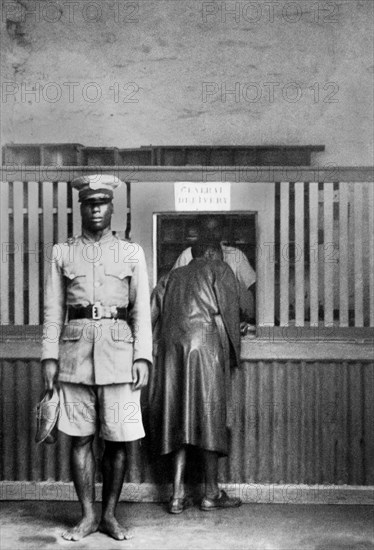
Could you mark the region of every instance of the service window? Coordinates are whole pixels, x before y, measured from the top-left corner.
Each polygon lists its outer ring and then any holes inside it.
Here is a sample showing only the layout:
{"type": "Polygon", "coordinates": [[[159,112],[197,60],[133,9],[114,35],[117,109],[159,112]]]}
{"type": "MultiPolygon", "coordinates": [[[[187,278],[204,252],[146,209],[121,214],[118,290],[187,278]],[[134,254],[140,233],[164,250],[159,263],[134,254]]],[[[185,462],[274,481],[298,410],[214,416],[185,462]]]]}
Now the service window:
{"type": "MultiPolygon", "coordinates": [[[[225,214],[200,213],[196,214],[186,213],[162,213],[156,214],[154,249],[155,256],[156,278],[155,283],[172,269],[180,254],[198,240],[199,236],[204,240],[204,221],[213,218],[218,221],[221,232],[221,244],[239,249],[243,252],[255,274],[256,272],[256,216],[255,212],[235,213],[230,213],[225,214]]],[[[251,290],[253,303],[254,301],[254,285],[251,290]]],[[[255,311],[255,302],[252,309],[255,311]]],[[[254,318],[250,321],[255,322],[254,318]]]]}

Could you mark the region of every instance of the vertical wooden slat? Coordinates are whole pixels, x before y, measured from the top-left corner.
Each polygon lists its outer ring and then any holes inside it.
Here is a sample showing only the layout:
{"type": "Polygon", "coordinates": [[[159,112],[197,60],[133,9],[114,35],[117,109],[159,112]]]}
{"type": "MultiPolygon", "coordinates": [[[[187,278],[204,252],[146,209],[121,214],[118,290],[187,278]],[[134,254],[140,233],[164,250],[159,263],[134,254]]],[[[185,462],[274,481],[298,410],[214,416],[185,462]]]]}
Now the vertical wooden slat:
{"type": "Polygon", "coordinates": [[[336,438],[337,442],[336,478],[336,482],[339,484],[348,484],[349,468],[347,468],[348,460],[348,451],[350,444],[350,440],[348,436],[348,424],[347,420],[348,404],[348,385],[349,383],[348,378],[349,366],[345,362],[336,369],[336,378],[335,383],[336,395],[340,397],[335,399],[337,406],[336,416],[337,422],[336,426],[337,432],[336,438]]]}
{"type": "Polygon", "coordinates": [[[348,194],[349,190],[347,182],[341,182],[339,188],[339,312],[339,325],[342,327],[348,327],[349,318],[348,317],[349,299],[348,292],[348,252],[349,248],[348,243],[349,238],[348,227],[348,194]]]}
{"type": "Polygon", "coordinates": [[[289,182],[282,182],[280,185],[280,326],[287,326],[289,319],[289,182]]]}
{"type": "MultiPolygon", "coordinates": [[[[33,417],[33,421],[29,423],[30,459],[30,480],[42,480],[42,445],[36,445],[34,440],[36,428],[36,416],[34,412],[33,417]]],[[[41,378],[41,371],[40,364],[36,361],[31,361],[27,366],[30,373],[29,391],[31,396],[31,400],[33,404],[33,410],[35,412],[36,405],[40,400],[42,396],[42,390],[43,384],[41,378]]]]}
{"type": "Polygon", "coordinates": [[[295,185],[295,309],[296,317],[295,315],[296,326],[304,326],[305,310],[304,268],[304,196],[304,182],[296,182],[295,185]]]}
{"type": "Polygon", "coordinates": [[[355,284],[354,286],[355,290],[354,294],[355,310],[355,326],[359,327],[363,327],[363,265],[362,242],[362,219],[363,215],[362,200],[362,184],[356,184],[354,188],[354,278],[355,284]]]}
{"type": "MultiPolygon", "coordinates": [[[[374,411],[374,402],[373,398],[374,384],[374,369],[372,364],[365,364],[362,366],[363,370],[363,387],[362,391],[363,397],[363,418],[364,434],[372,434],[373,429],[374,411]]],[[[373,458],[374,454],[374,437],[368,437],[363,448],[364,456],[364,466],[365,476],[364,483],[367,485],[373,484],[374,476],[374,462],[373,458]]]]}
{"type": "Polygon", "coordinates": [[[24,322],[24,296],[23,292],[24,288],[24,263],[23,259],[24,243],[23,216],[23,182],[18,181],[13,183],[13,209],[14,231],[14,323],[21,326],[24,322]]]}
{"type": "Polygon", "coordinates": [[[266,240],[264,241],[270,252],[265,254],[266,261],[265,270],[264,289],[265,287],[264,300],[264,319],[267,326],[274,326],[274,272],[275,250],[274,252],[275,236],[275,183],[271,183],[267,188],[266,207],[266,214],[268,217],[269,222],[265,232],[261,232],[264,237],[266,232],[266,240]]]}
{"type": "Polygon", "coordinates": [[[42,198],[43,220],[43,242],[44,252],[43,256],[44,260],[44,282],[45,282],[49,268],[52,255],[53,235],[53,184],[50,182],[42,182],[42,198]]]}
{"type": "Polygon", "coordinates": [[[308,475],[307,470],[308,441],[309,437],[308,436],[307,427],[308,411],[307,407],[308,399],[307,401],[308,387],[306,383],[307,379],[307,370],[309,366],[304,360],[300,364],[300,381],[298,390],[300,395],[301,408],[300,415],[300,435],[299,439],[300,451],[300,479],[304,481],[306,480],[308,475]]]}
{"type": "MultiPolygon", "coordinates": [[[[244,462],[243,475],[243,479],[248,479],[252,481],[256,478],[258,473],[257,469],[259,452],[257,441],[258,419],[258,413],[259,407],[258,405],[259,393],[250,381],[258,379],[258,369],[256,363],[248,363],[248,374],[244,380],[244,394],[245,401],[248,405],[249,410],[248,414],[241,413],[240,417],[241,435],[244,462]]],[[[235,403],[236,410],[241,411],[240,403],[237,399],[235,403]]]]}
{"type": "Polygon", "coordinates": [[[2,379],[3,384],[1,400],[2,404],[2,418],[3,466],[2,479],[7,480],[11,480],[15,479],[15,471],[17,460],[15,449],[16,447],[16,431],[14,428],[14,410],[16,401],[15,396],[15,385],[14,366],[12,362],[4,361],[2,365],[3,374],[2,379]]]}
{"type": "Polygon", "coordinates": [[[271,363],[259,361],[258,364],[260,372],[258,392],[259,392],[258,409],[258,446],[259,450],[258,457],[258,480],[265,483],[269,481],[269,462],[271,445],[270,444],[269,429],[270,413],[269,409],[272,404],[272,397],[269,393],[269,380],[271,372],[271,363]]]}
{"type": "MultiPolygon", "coordinates": [[[[299,426],[300,416],[300,409],[298,396],[299,394],[299,389],[297,376],[295,370],[295,365],[291,362],[287,362],[286,371],[287,383],[286,387],[287,391],[287,441],[285,447],[287,454],[287,479],[292,483],[297,483],[299,474],[298,470],[299,468],[298,441],[300,436],[299,426]]],[[[274,368],[277,368],[277,362],[274,362],[274,368]]]]}
{"type": "Polygon", "coordinates": [[[369,295],[370,317],[370,326],[374,328],[374,183],[368,183],[368,197],[369,219],[368,223],[369,237],[369,295]]]}
{"type": "Polygon", "coordinates": [[[314,472],[313,476],[317,483],[323,483],[323,473],[322,464],[323,462],[322,457],[323,449],[321,444],[322,440],[322,425],[321,427],[322,418],[321,411],[323,402],[321,386],[321,378],[319,374],[319,367],[318,363],[313,363],[312,367],[313,387],[314,394],[313,399],[314,403],[310,412],[312,419],[313,426],[312,427],[314,440],[313,443],[313,462],[314,472]]]}
{"type": "Polygon", "coordinates": [[[65,242],[67,238],[67,220],[67,182],[58,182],[57,189],[57,218],[58,222],[57,229],[57,242],[65,242]]]}
{"type": "Polygon", "coordinates": [[[325,363],[324,369],[318,368],[318,374],[322,381],[321,388],[322,396],[321,405],[321,440],[322,462],[322,479],[324,483],[331,483],[334,479],[334,469],[335,465],[334,461],[335,449],[333,442],[336,436],[335,429],[335,413],[336,409],[334,401],[336,389],[335,384],[334,371],[336,367],[334,363],[325,363]]]}
{"type": "Polygon", "coordinates": [[[333,259],[334,254],[333,231],[333,183],[325,183],[324,186],[324,322],[325,326],[333,326],[333,259]]]}
{"type": "Polygon", "coordinates": [[[274,221],[275,211],[275,183],[270,183],[265,188],[263,198],[263,202],[264,208],[259,211],[258,220],[258,242],[262,252],[259,256],[257,264],[257,290],[258,290],[256,302],[256,315],[259,326],[274,326],[274,243],[275,225],[274,221]]]}
{"type": "Polygon", "coordinates": [[[319,319],[318,314],[319,305],[318,302],[318,224],[318,182],[311,182],[309,185],[309,256],[310,290],[309,294],[310,296],[310,326],[318,326],[319,319]]]}
{"type": "Polygon", "coordinates": [[[284,483],[287,478],[286,471],[287,458],[284,450],[287,439],[287,402],[285,398],[285,393],[284,388],[286,387],[287,379],[287,367],[285,363],[281,363],[273,369],[274,405],[274,422],[273,427],[274,431],[273,442],[273,450],[272,450],[274,459],[273,474],[273,479],[275,483],[284,483]]]}
{"type": "Polygon", "coordinates": [[[304,394],[305,400],[302,407],[305,409],[305,414],[304,433],[303,437],[305,442],[305,469],[306,473],[305,482],[309,484],[313,483],[315,479],[315,464],[316,442],[314,429],[316,405],[317,407],[314,388],[314,364],[309,362],[303,372],[305,377],[303,383],[305,389],[304,394]]]}
{"type": "Polygon", "coordinates": [[[351,467],[351,476],[348,482],[354,485],[362,485],[364,482],[364,457],[362,441],[362,433],[363,423],[362,406],[364,402],[362,379],[363,373],[363,367],[362,363],[355,363],[350,365],[349,370],[349,393],[350,399],[348,403],[349,419],[350,444],[348,452],[349,460],[351,467]]]}
{"type": "Polygon", "coordinates": [[[30,450],[28,444],[28,436],[30,429],[29,423],[31,414],[30,405],[30,389],[28,385],[28,381],[27,370],[30,366],[22,361],[16,361],[14,367],[15,389],[15,399],[18,406],[14,407],[15,418],[13,423],[16,434],[16,452],[18,460],[16,462],[15,467],[17,479],[22,481],[29,479],[29,462],[30,450]]]}
{"type": "Polygon", "coordinates": [[[28,182],[28,240],[29,253],[28,272],[29,301],[28,305],[29,315],[29,324],[34,325],[39,324],[39,220],[38,197],[38,182],[28,182]]]}
{"type": "Polygon", "coordinates": [[[3,325],[9,323],[9,306],[8,302],[9,296],[9,249],[10,245],[9,240],[9,186],[8,182],[0,182],[0,192],[1,196],[0,205],[0,221],[1,243],[0,274],[0,323],[3,325]]]}
{"type": "Polygon", "coordinates": [[[80,204],[78,201],[78,193],[74,188],[72,191],[72,220],[73,232],[73,236],[79,235],[81,232],[81,221],[80,208],[80,204]]]}

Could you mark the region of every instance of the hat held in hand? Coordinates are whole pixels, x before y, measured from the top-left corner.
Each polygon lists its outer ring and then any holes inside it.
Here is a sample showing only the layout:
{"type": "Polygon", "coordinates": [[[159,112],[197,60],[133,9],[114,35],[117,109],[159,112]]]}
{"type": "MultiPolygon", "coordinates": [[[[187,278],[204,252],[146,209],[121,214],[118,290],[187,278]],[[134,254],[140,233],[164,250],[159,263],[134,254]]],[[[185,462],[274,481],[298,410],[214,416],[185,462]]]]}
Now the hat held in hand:
{"type": "Polygon", "coordinates": [[[57,439],[57,428],[56,424],[60,411],[59,395],[56,387],[54,385],[53,390],[46,390],[44,396],[38,404],[36,409],[37,423],[37,428],[35,438],[35,443],[54,443],[57,439]]]}

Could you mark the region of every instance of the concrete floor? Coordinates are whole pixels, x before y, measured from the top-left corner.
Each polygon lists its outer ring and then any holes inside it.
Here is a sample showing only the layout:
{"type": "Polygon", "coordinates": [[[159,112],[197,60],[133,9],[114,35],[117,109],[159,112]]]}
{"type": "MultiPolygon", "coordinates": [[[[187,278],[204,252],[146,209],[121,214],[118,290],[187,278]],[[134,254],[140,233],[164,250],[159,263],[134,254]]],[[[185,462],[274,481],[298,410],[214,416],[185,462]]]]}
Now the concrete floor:
{"type": "Polygon", "coordinates": [[[113,550],[121,548],[134,549],[181,549],[296,550],[374,550],[374,506],[326,505],[288,505],[244,504],[241,508],[229,511],[225,510],[205,513],[193,506],[177,517],[167,514],[164,504],[132,503],[120,503],[118,518],[133,531],[134,539],[118,542],[100,533],[96,533],[74,544],[61,539],[61,532],[78,520],[80,508],[78,502],[56,502],[22,501],[18,502],[0,502],[0,550],[42,550],[70,548],[79,549],[98,549],[113,550]]]}

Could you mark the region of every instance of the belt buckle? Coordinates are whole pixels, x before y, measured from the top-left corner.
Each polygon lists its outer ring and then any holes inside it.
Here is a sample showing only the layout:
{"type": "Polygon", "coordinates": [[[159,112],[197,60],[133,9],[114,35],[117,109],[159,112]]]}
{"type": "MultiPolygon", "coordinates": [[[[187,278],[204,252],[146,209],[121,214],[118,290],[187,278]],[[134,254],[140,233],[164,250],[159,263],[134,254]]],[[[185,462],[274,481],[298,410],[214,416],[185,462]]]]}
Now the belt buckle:
{"type": "Polygon", "coordinates": [[[100,320],[102,317],[102,306],[100,302],[97,302],[92,305],[92,319],[95,320],[100,320]]]}

